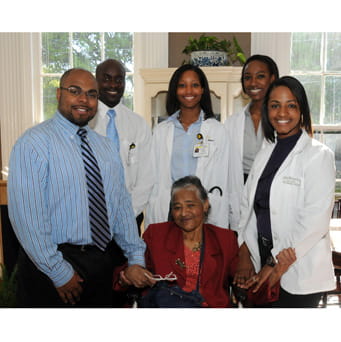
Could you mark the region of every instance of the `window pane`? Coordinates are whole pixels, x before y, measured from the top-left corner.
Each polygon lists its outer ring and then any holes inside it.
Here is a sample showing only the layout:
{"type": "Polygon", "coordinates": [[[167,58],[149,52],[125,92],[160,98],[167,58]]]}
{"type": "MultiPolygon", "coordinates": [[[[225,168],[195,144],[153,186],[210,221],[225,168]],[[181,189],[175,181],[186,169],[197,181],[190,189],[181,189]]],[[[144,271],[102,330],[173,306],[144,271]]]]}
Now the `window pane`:
{"type": "Polygon", "coordinates": [[[319,71],[322,69],[321,62],[321,41],[322,33],[304,33],[293,33],[292,36],[291,61],[291,70],[310,71],[319,71]]]}
{"type": "Polygon", "coordinates": [[[42,116],[46,119],[52,116],[55,111],[57,104],[55,96],[55,89],[59,84],[59,78],[64,72],[72,67],[77,67],[86,69],[94,73],[98,64],[108,58],[114,58],[122,61],[125,65],[129,73],[126,80],[126,90],[124,96],[124,101],[129,108],[133,109],[133,32],[109,32],[105,33],[97,32],[92,32],[56,33],[46,32],[41,34],[42,44],[42,50],[41,54],[42,58],[42,97],[43,111],[42,116]],[[52,73],[58,78],[51,78],[48,74],[52,73]]]}
{"type": "Polygon", "coordinates": [[[341,96],[340,98],[341,90],[341,76],[326,76],[325,109],[325,117],[324,124],[341,124],[341,96]]]}
{"type": "Polygon", "coordinates": [[[56,33],[46,32],[42,34],[42,69],[43,73],[62,73],[70,68],[69,55],[70,50],[69,37],[69,33],[56,33]]]}
{"type": "MultiPolygon", "coordinates": [[[[341,178],[341,132],[325,132],[323,133],[323,137],[321,137],[321,134],[317,133],[314,134],[314,138],[321,141],[329,147],[335,154],[336,174],[336,178],[341,178]]],[[[341,192],[341,184],[337,182],[336,187],[336,192],[341,192]]]]}
{"type": "Polygon", "coordinates": [[[87,33],[83,32],[81,33],[73,33],[73,43],[72,41],[74,67],[83,68],[90,71],[94,73],[97,65],[101,62],[101,54],[100,33],[87,33]]]}
{"type": "Polygon", "coordinates": [[[124,95],[122,100],[125,105],[132,110],[133,110],[133,77],[134,76],[130,75],[126,77],[126,83],[124,95]]]}
{"type": "Polygon", "coordinates": [[[59,86],[59,78],[53,77],[44,77],[43,80],[43,111],[44,119],[48,119],[52,117],[55,112],[57,108],[56,90],[59,86]]]}
{"type": "Polygon", "coordinates": [[[312,124],[320,124],[320,109],[321,105],[320,101],[321,93],[321,76],[309,75],[292,75],[295,77],[302,83],[306,91],[310,108],[312,120],[312,124]]]}
{"type": "Polygon", "coordinates": [[[129,32],[108,32],[104,34],[105,46],[105,59],[110,58],[117,59],[121,61],[125,65],[127,69],[131,72],[133,71],[133,33],[129,32]]]}
{"type": "Polygon", "coordinates": [[[341,33],[327,33],[327,39],[326,37],[327,43],[327,48],[326,52],[327,62],[327,71],[336,71],[341,72],[341,58],[340,60],[341,52],[341,33]]]}

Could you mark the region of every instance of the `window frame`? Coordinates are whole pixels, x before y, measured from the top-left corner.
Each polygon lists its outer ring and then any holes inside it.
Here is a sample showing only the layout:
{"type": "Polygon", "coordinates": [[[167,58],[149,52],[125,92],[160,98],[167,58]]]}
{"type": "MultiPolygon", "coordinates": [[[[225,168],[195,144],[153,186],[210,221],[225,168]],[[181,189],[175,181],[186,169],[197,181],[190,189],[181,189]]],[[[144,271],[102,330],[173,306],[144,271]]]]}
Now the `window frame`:
{"type": "MultiPolygon", "coordinates": [[[[40,113],[37,119],[38,122],[41,122],[45,120],[44,101],[44,95],[43,86],[45,78],[56,78],[60,79],[63,73],[43,73],[42,54],[42,31],[39,34],[39,45],[40,57],[39,55],[40,61],[39,66],[40,88],[39,99],[37,99],[39,102],[40,113]]],[[[69,50],[68,61],[70,68],[74,68],[73,41],[73,37],[76,32],[68,32],[69,46],[69,50]]],[[[95,32],[99,34],[99,39],[101,43],[100,54],[100,60],[103,61],[109,57],[106,56],[105,43],[104,45],[105,37],[105,32],[95,32]]],[[[133,71],[126,71],[126,79],[131,76],[132,80],[132,84],[134,85],[134,62],[132,70],[133,71]]],[[[132,31],[132,60],[134,61],[134,52],[136,52],[134,49],[134,34],[132,31]]],[[[134,98],[133,94],[132,96],[133,100],[134,98]]]]}
{"type": "MultiPolygon", "coordinates": [[[[251,54],[263,54],[271,56],[277,63],[281,76],[288,75],[299,75],[300,73],[291,71],[290,60],[292,33],[290,32],[255,32],[251,34],[251,54]]],[[[313,124],[313,133],[320,133],[319,141],[324,142],[324,133],[333,132],[341,132],[341,125],[313,124]]],[[[338,74],[338,72],[324,72],[325,76],[338,74]]],[[[321,108],[324,108],[324,102],[325,96],[321,103],[321,108]]],[[[341,178],[336,178],[336,183],[341,183],[341,178]]],[[[341,197],[341,193],[335,192],[336,197],[341,197]]],[[[322,74],[319,72],[309,73],[311,74],[318,75],[322,74]]],[[[324,63],[325,61],[325,52],[323,52],[324,63]]],[[[326,87],[323,87],[323,94],[326,87]]],[[[320,123],[321,121],[321,113],[320,115],[320,123]]],[[[308,74],[304,72],[303,74],[308,74]]],[[[325,78],[323,78],[324,83],[325,78]]]]}

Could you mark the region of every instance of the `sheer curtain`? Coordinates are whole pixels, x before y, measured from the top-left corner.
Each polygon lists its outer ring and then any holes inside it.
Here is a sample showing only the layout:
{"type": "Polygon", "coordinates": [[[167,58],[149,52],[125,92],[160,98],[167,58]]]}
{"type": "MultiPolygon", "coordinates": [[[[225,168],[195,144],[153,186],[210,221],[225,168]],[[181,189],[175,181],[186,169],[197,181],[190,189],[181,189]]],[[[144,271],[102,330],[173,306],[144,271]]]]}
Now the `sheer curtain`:
{"type": "Polygon", "coordinates": [[[150,33],[144,32],[134,34],[134,70],[135,68],[134,77],[134,111],[142,115],[144,112],[144,104],[143,79],[140,74],[139,70],[146,68],[168,68],[168,32],[154,32],[150,33]]]}
{"type": "Polygon", "coordinates": [[[11,150],[14,143],[20,134],[35,123],[39,112],[39,101],[37,103],[39,82],[39,51],[36,50],[39,45],[39,34],[35,33],[0,33],[0,71],[1,75],[0,82],[0,112],[1,140],[2,167],[8,166],[9,156],[11,150]]]}
{"type": "Polygon", "coordinates": [[[267,55],[274,59],[278,66],[279,70],[280,76],[289,75],[290,73],[290,60],[291,38],[291,32],[255,32],[251,34],[251,54],[262,54],[267,55]]]}

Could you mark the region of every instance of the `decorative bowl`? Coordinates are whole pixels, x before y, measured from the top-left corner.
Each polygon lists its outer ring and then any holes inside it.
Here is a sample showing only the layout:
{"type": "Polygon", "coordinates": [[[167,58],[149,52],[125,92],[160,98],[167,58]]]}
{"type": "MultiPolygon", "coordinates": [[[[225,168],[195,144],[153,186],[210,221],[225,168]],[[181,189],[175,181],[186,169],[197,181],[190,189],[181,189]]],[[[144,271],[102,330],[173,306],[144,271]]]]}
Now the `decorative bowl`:
{"type": "Polygon", "coordinates": [[[226,66],[227,64],[227,53],[223,51],[194,51],[190,53],[191,59],[191,63],[198,66],[226,66]]]}

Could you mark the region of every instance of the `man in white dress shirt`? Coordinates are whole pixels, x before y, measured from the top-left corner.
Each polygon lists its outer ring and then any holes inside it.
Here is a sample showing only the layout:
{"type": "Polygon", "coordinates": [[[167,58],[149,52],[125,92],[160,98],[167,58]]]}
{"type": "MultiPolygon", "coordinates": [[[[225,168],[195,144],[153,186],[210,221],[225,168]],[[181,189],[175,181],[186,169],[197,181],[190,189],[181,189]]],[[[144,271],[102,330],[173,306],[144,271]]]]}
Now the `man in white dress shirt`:
{"type": "MultiPolygon", "coordinates": [[[[102,135],[110,137],[119,150],[124,169],[126,186],[131,196],[133,208],[139,233],[141,236],[141,224],[144,218],[143,213],[149,199],[153,182],[151,163],[150,159],[151,143],[151,130],[144,118],[132,111],[121,102],[125,89],[126,68],[120,61],[112,59],[108,59],[98,65],[96,69],[96,79],[98,84],[99,96],[97,115],[89,122],[89,126],[102,135]]],[[[125,306],[129,300],[124,293],[114,292],[113,293],[113,307],[120,307],[125,306]]],[[[122,253],[118,250],[115,251],[121,255],[119,263],[123,264],[126,260],[122,253]]]]}
{"type": "Polygon", "coordinates": [[[89,122],[89,126],[99,133],[106,136],[110,136],[108,129],[110,118],[107,112],[112,109],[116,112],[114,120],[119,139],[118,146],[125,172],[126,184],[129,193],[131,194],[133,207],[139,229],[143,218],[143,212],[148,201],[153,183],[153,179],[150,159],[151,143],[151,130],[147,123],[143,117],[135,113],[123,104],[121,100],[125,89],[125,78],[126,74],[125,67],[121,62],[113,59],[108,59],[97,66],[96,71],[96,77],[99,89],[99,100],[97,114],[93,120],[89,122]]]}

